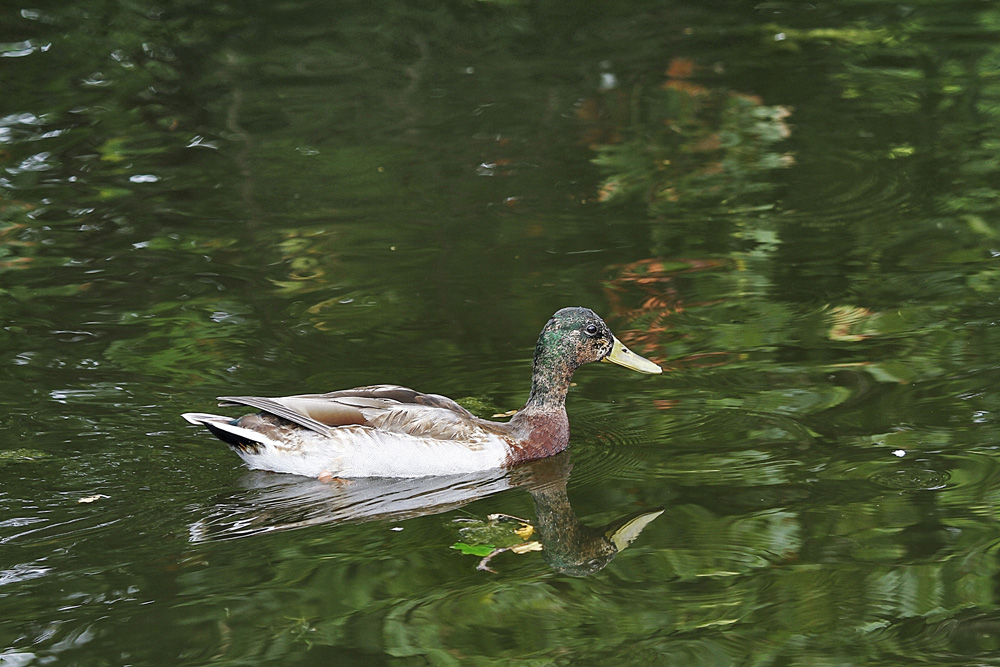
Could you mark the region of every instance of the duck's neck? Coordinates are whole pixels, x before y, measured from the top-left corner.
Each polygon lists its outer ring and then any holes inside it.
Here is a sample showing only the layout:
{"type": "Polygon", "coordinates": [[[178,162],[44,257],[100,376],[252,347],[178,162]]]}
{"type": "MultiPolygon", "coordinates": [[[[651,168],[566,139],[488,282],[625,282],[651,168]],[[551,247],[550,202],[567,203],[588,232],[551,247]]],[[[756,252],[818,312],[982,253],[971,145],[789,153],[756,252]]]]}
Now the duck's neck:
{"type": "Polygon", "coordinates": [[[512,418],[510,425],[522,444],[519,453],[520,461],[549,456],[565,449],[569,438],[569,429],[565,406],[565,399],[575,367],[568,355],[560,354],[557,348],[546,345],[544,333],[536,347],[534,358],[531,393],[525,406],[512,418]]]}
{"type": "Polygon", "coordinates": [[[523,411],[539,413],[554,411],[563,411],[566,397],[576,365],[571,355],[564,352],[559,344],[561,340],[543,332],[536,345],[533,364],[531,393],[523,411]]]}

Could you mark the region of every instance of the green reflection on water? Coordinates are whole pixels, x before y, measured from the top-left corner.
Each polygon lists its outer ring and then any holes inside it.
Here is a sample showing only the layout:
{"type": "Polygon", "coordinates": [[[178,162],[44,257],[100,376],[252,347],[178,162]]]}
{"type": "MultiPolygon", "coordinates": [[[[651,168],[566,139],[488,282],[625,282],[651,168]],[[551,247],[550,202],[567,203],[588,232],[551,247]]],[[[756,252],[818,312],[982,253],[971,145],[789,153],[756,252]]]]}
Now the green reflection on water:
{"type": "MultiPolygon", "coordinates": [[[[996,30],[1000,15],[988,5],[857,3],[834,8],[790,3],[620,6],[495,3],[337,8],[335,17],[304,2],[264,6],[76,2],[9,13],[0,30],[5,78],[0,127],[0,311],[4,319],[0,465],[0,635],[3,663],[310,662],[443,664],[510,661],[628,664],[883,664],[988,662],[997,647],[997,300],[996,30]],[[632,544],[589,578],[567,578],[540,552],[506,559],[492,576],[453,549],[453,518],[505,513],[540,521],[530,491],[495,480],[470,484],[472,498],[443,498],[439,513],[387,511],[355,524],[291,481],[247,479],[231,452],[186,428],[175,416],[232,390],[269,396],[394,381],[501,411],[523,404],[537,328],[558,307],[581,304],[597,309],[630,346],[672,370],[655,382],[585,368],[570,396],[574,466],[564,493],[582,527],[608,526],[625,514],[667,508],[632,544]],[[235,531],[230,541],[199,540],[204,527],[235,531]]],[[[377,489],[353,510],[380,508],[388,493],[377,489]]]]}

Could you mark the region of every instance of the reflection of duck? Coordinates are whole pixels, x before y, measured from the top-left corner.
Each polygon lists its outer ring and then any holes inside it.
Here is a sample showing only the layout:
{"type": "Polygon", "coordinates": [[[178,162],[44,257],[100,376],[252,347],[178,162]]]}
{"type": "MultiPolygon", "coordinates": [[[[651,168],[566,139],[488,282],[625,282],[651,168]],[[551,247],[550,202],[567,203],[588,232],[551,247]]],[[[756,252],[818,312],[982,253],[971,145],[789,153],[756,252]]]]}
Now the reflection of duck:
{"type": "Polygon", "coordinates": [[[601,318],[586,308],[564,308],[553,315],[541,332],[535,349],[531,393],[525,407],[506,424],[480,419],[448,398],[391,385],[378,385],[329,393],[273,398],[249,397],[221,397],[224,405],[248,405],[261,411],[237,419],[193,412],[183,415],[190,423],[203,425],[233,448],[252,468],[314,476],[353,478],[370,477],[413,477],[467,473],[505,466],[556,454],[566,448],[570,436],[564,401],[574,372],[583,363],[606,360],[645,373],[661,373],[659,366],[635,354],[618,341],[601,318]]]}
{"type": "Polygon", "coordinates": [[[572,508],[567,493],[567,484],[571,467],[567,454],[534,464],[530,470],[533,480],[526,487],[534,502],[536,513],[535,526],[543,557],[553,570],[573,576],[585,576],[603,569],[622,550],[634,541],[647,525],[663,513],[663,508],[633,513],[619,518],[602,527],[594,528],[581,523],[572,508]]]}
{"type": "Polygon", "coordinates": [[[512,485],[506,470],[493,470],[467,474],[413,478],[366,478],[331,484],[322,483],[314,479],[249,470],[239,481],[245,490],[213,501],[211,513],[190,527],[190,539],[195,542],[225,540],[319,525],[398,520],[442,513],[461,507],[473,501],[509,489],[512,485]]]}
{"type": "Polygon", "coordinates": [[[621,517],[601,528],[595,528],[583,525],[574,515],[564,488],[558,497],[548,497],[543,500],[551,505],[544,509],[539,494],[532,493],[538,515],[540,539],[543,545],[543,557],[553,570],[573,576],[586,576],[605,568],[615,556],[631,544],[648,524],[661,515],[665,510],[661,508],[651,511],[637,512],[621,517]],[[556,519],[547,525],[542,524],[543,518],[556,519]]]}
{"type": "Polygon", "coordinates": [[[603,528],[591,528],[581,523],[570,506],[566,488],[571,467],[568,452],[547,459],[523,464],[510,471],[491,471],[461,475],[415,478],[367,478],[340,484],[323,484],[314,480],[255,472],[247,474],[242,481],[250,489],[233,500],[215,502],[211,515],[193,524],[190,530],[191,540],[198,542],[230,539],[324,524],[396,520],[443,513],[513,487],[525,489],[534,499],[537,515],[535,526],[545,560],[557,571],[576,576],[588,575],[605,567],[615,555],[635,539],[646,525],[662,513],[662,509],[632,514],[612,522],[603,528]]]}

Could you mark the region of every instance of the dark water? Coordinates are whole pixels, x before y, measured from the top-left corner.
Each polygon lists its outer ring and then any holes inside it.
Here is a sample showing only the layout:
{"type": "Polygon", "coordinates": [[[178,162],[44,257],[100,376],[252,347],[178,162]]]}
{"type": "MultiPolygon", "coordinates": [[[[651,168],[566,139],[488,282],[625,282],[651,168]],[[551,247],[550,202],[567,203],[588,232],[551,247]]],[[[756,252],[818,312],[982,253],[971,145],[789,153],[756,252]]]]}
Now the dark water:
{"type": "Polygon", "coordinates": [[[0,664],[508,664],[849,665],[1000,664],[1000,426],[1000,221],[996,212],[1000,186],[1000,10],[988,3],[593,3],[465,2],[340,6],[311,3],[102,2],[75,0],[0,9],[0,305],[3,315],[0,390],[0,664]],[[581,368],[570,396],[571,454],[520,469],[446,479],[359,481],[345,485],[247,471],[225,446],[178,419],[180,411],[211,411],[219,394],[283,395],[389,381],[452,396],[486,416],[518,408],[526,398],[533,340],[549,314],[566,305],[590,305],[632,348],[664,364],[669,373],[649,378],[607,366],[581,368]],[[486,563],[453,547],[507,546],[540,537],[543,551],[501,552],[486,563]],[[512,538],[517,521],[486,521],[495,512],[521,517],[537,532],[512,538]]]}

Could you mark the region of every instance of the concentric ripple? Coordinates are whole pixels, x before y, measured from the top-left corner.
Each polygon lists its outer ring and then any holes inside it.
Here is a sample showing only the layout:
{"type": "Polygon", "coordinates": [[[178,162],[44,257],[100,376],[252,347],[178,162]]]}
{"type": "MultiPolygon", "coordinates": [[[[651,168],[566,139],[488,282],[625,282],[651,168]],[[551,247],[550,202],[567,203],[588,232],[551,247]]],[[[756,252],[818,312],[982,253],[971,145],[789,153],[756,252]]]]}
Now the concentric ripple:
{"type": "Polygon", "coordinates": [[[808,209],[811,218],[819,211],[825,221],[855,220],[861,217],[873,217],[892,216],[907,200],[911,189],[904,177],[904,170],[892,167],[899,164],[888,160],[885,156],[858,151],[846,151],[839,154],[828,155],[824,158],[829,178],[808,185],[808,209]]]}
{"type": "Polygon", "coordinates": [[[936,470],[918,466],[884,470],[872,474],[869,479],[876,484],[890,489],[905,490],[934,490],[944,488],[952,477],[947,470],[936,470]]]}
{"type": "Polygon", "coordinates": [[[885,489],[904,492],[973,489],[990,484],[1000,473],[1000,465],[992,456],[967,452],[956,454],[937,453],[925,455],[901,450],[875,452],[876,457],[864,461],[850,460],[837,462],[826,469],[821,476],[828,479],[863,480],[885,489]]]}

